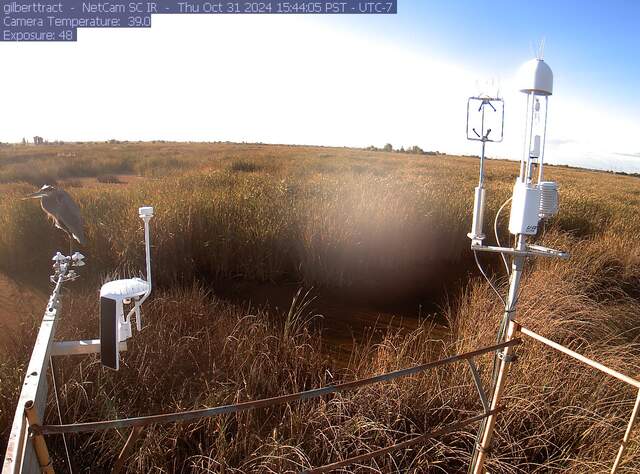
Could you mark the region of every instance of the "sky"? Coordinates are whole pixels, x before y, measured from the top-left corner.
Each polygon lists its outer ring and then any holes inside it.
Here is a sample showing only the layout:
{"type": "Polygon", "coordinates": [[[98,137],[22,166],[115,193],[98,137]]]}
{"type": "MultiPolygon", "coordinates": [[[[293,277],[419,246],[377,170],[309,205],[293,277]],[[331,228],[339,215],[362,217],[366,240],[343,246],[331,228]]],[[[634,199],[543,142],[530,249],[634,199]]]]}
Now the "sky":
{"type": "Polygon", "coordinates": [[[547,162],[618,171],[640,172],[640,27],[640,1],[449,1],[399,0],[398,15],[291,16],[277,15],[154,15],[152,29],[79,30],[77,43],[0,43],[3,61],[0,141],[16,142],[36,134],[51,140],[124,140],[237,141],[362,147],[392,143],[396,148],[417,145],[427,150],[478,155],[479,143],[465,140],[466,103],[468,95],[499,92],[505,101],[504,142],[486,146],[489,156],[519,159],[522,151],[525,96],[518,91],[516,74],[520,65],[535,56],[541,38],[545,41],[544,58],[554,72],[554,93],[549,100],[547,162]]]}

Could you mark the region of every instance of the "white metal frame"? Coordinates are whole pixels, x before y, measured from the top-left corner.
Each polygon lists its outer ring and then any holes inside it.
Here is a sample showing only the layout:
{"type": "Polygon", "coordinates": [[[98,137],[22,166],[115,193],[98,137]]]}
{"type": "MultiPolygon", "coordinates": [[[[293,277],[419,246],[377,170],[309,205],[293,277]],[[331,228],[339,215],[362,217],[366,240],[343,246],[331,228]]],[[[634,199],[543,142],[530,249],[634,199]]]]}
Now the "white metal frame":
{"type": "Polygon", "coordinates": [[[640,409],[640,381],[621,373],[602,364],[596,361],[586,357],[556,342],[546,338],[522,326],[514,320],[513,322],[516,332],[527,336],[558,351],[575,359],[591,367],[615,378],[638,389],[634,405],[626,429],[611,470],[611,474],[617,473],[627,446],[636,420],[640,409]]]}
{"type": "Polygon", "coordinates": [[[33,436],[33,443],[29,443],[29,435],[28,430],[30,426],[42,424],[45,410],[48,390],[46,373],[49,359],[52,351],[53,340],[58,321],[58,313],[60,305],[60,294],[63,283],[69,274],[69,264],[65,262],[56,277],[56,284],[48,302],[29,363],[17,406],[7,446],[2,474],[35,473],[39,472],[54,473],[44,438],[40,435],[33,436]]]}

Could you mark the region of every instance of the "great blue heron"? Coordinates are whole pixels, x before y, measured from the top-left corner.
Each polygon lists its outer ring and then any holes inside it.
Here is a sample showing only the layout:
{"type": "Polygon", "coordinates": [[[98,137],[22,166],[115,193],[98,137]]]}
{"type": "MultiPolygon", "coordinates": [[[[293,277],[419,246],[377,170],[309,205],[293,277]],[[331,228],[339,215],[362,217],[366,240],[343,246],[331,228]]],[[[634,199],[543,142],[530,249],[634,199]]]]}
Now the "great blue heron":
{"type": "Polygon", "coordinates": [[[25,199],[40,199],[42,209],[46,214],[54,223],[56,227],[64,231],[68,235],[70,243],[70,251],[72,254],[72,238],[81,244],[85,244],[84,225],[81,213],[79,208],[71,196],[65,190],[49,185],[44,185],[37,191],[25,197],[25,199]]]}

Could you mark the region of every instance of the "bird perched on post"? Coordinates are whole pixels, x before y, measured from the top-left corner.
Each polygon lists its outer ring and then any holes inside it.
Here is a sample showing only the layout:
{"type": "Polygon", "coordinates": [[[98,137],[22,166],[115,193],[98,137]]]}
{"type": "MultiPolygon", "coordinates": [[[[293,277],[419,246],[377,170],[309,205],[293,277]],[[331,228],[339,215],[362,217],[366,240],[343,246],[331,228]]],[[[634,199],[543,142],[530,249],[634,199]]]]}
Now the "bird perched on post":
{"type": "Polygon", "coordinates": [[[40,199],[42,209],[49,218],[53,221],[55,226],[63,231],[68,235],[70,243],[70,253],[72,253],[72,238],[81,244],[85,244],[84,225],[82,216],[79,208],[71,196],[65,190],[49,185],[44,185],[37,191],[25,197],[24,199],[40,199]]]}

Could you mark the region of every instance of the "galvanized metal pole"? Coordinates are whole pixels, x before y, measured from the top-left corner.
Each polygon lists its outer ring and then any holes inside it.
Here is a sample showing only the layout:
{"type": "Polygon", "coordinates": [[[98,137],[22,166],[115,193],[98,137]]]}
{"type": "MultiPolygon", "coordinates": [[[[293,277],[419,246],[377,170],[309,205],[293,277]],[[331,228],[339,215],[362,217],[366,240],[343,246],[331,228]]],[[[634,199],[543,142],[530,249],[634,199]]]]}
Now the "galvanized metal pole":
{"type": "MultiPolygon", "coordinates": [[[[476,447],[476,457],[473,469],[473,474],[482,474],[485,461],[490,449],[491,444],[496,421],[497,412],[505,385],[509,365],[513,356],[513,351],[511,347],[507,347],[502,353],[502,358],[494,392],[490,407],[490,411],[491,415],[485,419],[485,424],[480,443],[476,447]]],[[[517,332],[517,326],[510,320],[506,337],[506,341],[512,340],[515,336],[517,332]]]]}
{"type": "MultiPolygon", "coordinates": [[[[521,256],[515,256],[513,260],[509,292],[507,301],[505,307],[504,317],[508,325],[505,341],[509,341],[516,337],[517,327],[513,320],[515,316],[515,311],[519,292],[520,284],[525,258],[521,256]]],[[[472,470],[473,474],[482,474],[485,461],[490,448],[496,421],[496,414],[493,414],[485,419],[481,427],[481,435],[479,443],[476,445],[474,455],[472,461],[472,470]]],[[[502,351],[500,364],[493,389],[490,410],[496,410],[500,402],[505,385],[509,365],[511,362],[513,350],[508,346],[502,351]]],[[[517,250],[525,250],[525,235],[518,235],[518,239],[517,250]]]]}
{"type": "Polygon", "coordinates": [[[629,422],[619,449],[613,467],[612,465],[611,474],[615,474],[616,473],[621,462],[628,443],[633,429],[633,426],[640,410],[640,392],[639,390],[636,399],[629,422]]]}

